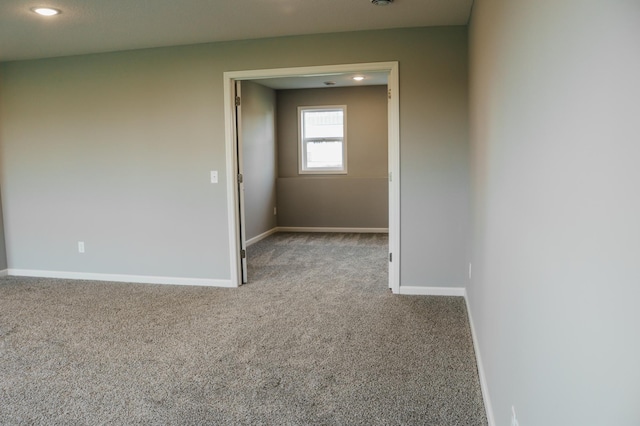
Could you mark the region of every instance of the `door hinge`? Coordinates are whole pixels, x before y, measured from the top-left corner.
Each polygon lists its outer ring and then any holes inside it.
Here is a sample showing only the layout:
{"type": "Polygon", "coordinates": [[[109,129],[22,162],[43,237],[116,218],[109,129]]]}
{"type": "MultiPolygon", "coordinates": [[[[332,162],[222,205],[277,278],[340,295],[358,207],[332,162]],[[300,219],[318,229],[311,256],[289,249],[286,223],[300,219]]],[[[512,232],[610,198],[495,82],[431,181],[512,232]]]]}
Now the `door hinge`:
{"type": "Polygon", "coordinates": [[[392,253],[389,253],[389,262],[392,262],[392,253]]]}
{"type": "Polygon", "coordinates": [[[392,172],[389,172],[389,182],[392,182],[392,172]]]}
{"type": "Polygon", "coordinates": [[[235,99],[235,106],[240,106],[241,104],[241,98],[238,96],[236,96],[235,99]]]}
{"type": "Polygon", "coordinates": [[[238,183],[243,183],[243,176],[242,174],[238,174],[238,183]]]}
{"type": "Polygon", "coordinates": [[[388,99],[391,99],[391,89],[388,89],[388,99]]]}
{"type": "Polygon", "coordinates": [[[244,259],[246,258],[246,250],[242,249],[240,252],[241,258],[244,259]]]}

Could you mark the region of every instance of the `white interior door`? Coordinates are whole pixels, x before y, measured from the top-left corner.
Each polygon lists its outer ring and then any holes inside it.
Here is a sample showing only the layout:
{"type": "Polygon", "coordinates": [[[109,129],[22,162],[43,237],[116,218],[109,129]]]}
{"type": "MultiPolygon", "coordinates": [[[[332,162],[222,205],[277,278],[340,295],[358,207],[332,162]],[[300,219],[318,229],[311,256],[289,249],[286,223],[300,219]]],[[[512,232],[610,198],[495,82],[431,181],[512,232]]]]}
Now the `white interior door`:
{"type": "Polygon", "coordinates": [[[235,87],[236,123],[236,138],[237,160],[238,203],[239,213],[240,260],[241,262],[241,283],[246,284],[248,280],[246,246],[246,234],[244,184],[242,146],[242,123],[241,100],[241,81],[236,81],[235,87]]]}

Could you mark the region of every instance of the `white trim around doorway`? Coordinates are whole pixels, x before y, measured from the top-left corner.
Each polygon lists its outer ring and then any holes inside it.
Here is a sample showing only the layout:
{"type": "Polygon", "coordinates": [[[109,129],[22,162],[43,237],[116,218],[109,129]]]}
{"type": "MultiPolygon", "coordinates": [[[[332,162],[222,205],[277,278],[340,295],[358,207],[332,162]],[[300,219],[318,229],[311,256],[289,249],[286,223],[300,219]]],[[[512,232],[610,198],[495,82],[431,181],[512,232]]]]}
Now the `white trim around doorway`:
{"type": "Polygon", "coordinates": [[[230,257],[230,278],[232,285],[238,287],[241,283],[241,271],[239,235],[238,187],[237,164],[235,118],[235,95],[234,86],[236,80],[249,80],[269,78],[344,73],[375,72],[388,72],[389,105],[388,103],[388,134],[389,202],[389,249],[391,261],[389,265],[389,286],[394,294],[398,294],[400,289],[400,153],[399,118],[399,62],[378,62],[372,63],[328,65],[288,68],[235,71],[225,72],[223,76],[224,82],[224,102],[227,192],[228,224],[230,257]]]}

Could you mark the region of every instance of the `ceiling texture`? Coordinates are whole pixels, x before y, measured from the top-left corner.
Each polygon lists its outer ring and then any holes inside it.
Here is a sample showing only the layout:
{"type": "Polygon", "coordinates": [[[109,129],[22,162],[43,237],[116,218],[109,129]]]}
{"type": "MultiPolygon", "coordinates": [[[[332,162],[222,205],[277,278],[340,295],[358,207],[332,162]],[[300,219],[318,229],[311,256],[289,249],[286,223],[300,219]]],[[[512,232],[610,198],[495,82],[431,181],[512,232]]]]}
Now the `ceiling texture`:
{"type": "Polygon", "coordinates": [[[320,75],[256,79],[252,79],[254,82],[276,90],[293,89],[326,88],[329,87],[352,87],[374,85],[387,85],[388,81],[388,72],[374,72],[369,71],[360,73],[332,73],[320,75]],[[360,76],[364,79],[360,81],[352,80],[356,75],[360,76]]]}
{"type": "Polygon", "coordinates": [[[155,47],[297,35],[395,28],[452,25],[467,25],[473,0],[396,0],[388,6],[375,6],[368,0],[0,0],[0,62],[155,47]],[[32,12],[31,8],[44,6],[60,9],[62,14],[51,17],[42,17],[32,12]]]}

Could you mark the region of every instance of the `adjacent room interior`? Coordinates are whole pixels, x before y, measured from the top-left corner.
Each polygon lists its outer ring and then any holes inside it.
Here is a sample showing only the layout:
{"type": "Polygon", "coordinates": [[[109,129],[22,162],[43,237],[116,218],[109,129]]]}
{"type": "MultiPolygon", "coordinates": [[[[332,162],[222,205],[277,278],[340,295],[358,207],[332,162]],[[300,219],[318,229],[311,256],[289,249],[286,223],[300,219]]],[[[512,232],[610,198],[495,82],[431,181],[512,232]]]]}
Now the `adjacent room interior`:
{"type": "MultiPolygon", "coordinates": [[[[290,232],[389,233],[388,173],[387,73],[361,72],[345,74],[331,73],[309,77],[300,76],[238,81],[237,119],[241,128],[237,131],[240,156],[242,180],[244,236],[247,247],[277,232],[290,232]],[[316,164],[306,170],[303,166],[303,126],[303,113],[308,117],[310,110],[327,123],[326,108],[340,109],[340,122],[336,135],[318,125],[309,131],[319,134],[308,148],[319,150],[328,147],[334,151],[316,153],[316,164]],[[337,167],[327,162],[338,160],[337,167]]],[[[247,250],[247,260],[251,262],[251,250],[247,250]]],[[[334,126],[330,121],[325,127],[334,126]]],[[[386,257],[382,261],[386,267],[386,257]]]]}

